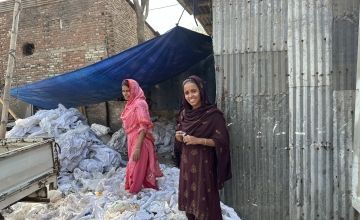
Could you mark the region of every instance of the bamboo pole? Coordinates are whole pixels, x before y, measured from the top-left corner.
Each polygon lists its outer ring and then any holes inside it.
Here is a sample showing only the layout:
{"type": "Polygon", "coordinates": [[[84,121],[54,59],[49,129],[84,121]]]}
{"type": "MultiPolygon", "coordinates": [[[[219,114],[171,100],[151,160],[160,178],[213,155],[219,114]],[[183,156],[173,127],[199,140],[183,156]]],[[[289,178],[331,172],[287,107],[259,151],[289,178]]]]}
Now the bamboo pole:
{"type": "Polygon", "coordinates": [[[8,120],[9,98],[9,92],[11,87],[12,77],[14,70],[16,55],[16,43],[18,31],[18,26],[21,9],[21,0],[15,0],[14,10],[13,14],[13,18],[11,34],[10,43],[10,48],[8,58],[8,62],[5,79],[5,83],[2,100],[4,101],[3,107],[2,110],[0,128],[0,138],[5,139],[6,127],[8,120]]]}

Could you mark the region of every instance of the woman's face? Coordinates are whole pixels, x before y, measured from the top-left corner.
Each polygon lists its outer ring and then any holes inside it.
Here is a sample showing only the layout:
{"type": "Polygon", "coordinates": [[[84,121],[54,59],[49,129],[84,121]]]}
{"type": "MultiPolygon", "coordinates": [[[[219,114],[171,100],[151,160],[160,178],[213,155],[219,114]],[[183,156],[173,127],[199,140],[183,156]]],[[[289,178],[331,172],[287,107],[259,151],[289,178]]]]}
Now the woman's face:
{"type": "Polygon", "coordinates": [[[123,85],[122,88],[122,93],[124,97],[124,98],[126,101],[129,100],[130,96],[130,91],[129,87],[123,85]]]}
{"type": "Polygon", "coordinates": [[[186,82],[184,86],[184,95],[186,100],[193,108],[194,109],[199,108],[201,105],[201,100],[200,91],[196,84],[192,82],[186,82]]]}

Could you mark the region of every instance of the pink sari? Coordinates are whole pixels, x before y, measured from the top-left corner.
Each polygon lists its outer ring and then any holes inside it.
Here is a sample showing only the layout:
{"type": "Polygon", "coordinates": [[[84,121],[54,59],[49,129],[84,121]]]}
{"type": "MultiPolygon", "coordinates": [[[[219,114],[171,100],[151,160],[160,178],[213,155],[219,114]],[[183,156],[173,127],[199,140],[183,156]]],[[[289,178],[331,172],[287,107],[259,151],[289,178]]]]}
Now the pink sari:
{"type": "Polygon", "coordinates": [[[125,106],[124,110],[120,116],[123,122],[123,126],[127,135],[128,153],[129,161],[126,168],[126,172],[125,189],[132,193],[138,193],[142,187],[149,188],[158,189],[156,181],[156,177],[164,176],[163,175],[160,169],[154,147],[154,139],[152,135],[152,129],[153,125],[151,121],[147,105],[143,91],[135,80],[128,79],[130,92],[130,97],[125,106]],[[140,159],[136,162],[131,159],[136,146],[136,143],[139,133],[144,130],[145,132],[145,137],[141,148],[140,159]]]}

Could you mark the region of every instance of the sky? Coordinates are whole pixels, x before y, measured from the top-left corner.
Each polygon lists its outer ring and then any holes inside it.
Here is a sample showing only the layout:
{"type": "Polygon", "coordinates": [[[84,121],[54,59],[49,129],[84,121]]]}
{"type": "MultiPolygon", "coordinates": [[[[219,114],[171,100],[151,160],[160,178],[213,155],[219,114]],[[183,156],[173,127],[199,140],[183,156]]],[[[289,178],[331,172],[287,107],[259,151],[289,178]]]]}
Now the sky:
{"type": "MultiPolygon", "coordinates": [[[[161,34],[165,33],[167,31],[176,26],[183,10],[183,7],[179,4],[177,0],[149,0],[149,13],[147,21],[153,28],[161,34]]],[[[194,29],[197,27],[193,16],[191,15],[185,10],[183,15],[179,23],[179,26],[185,27],[189,29],[194,29]]],[[[199,21],[197,25],[200,25],[199,21]]]]}
{"type": "MultiPolygon", "coordinates": [[[[153,28],[161,34],[165,33],[172,28],[176,26],[183,10],[183,7],[175,0],[149,0],[149,13],[147,21],[153,28]]],[[[186,10],[185,10],[183,15],[179,23],[180,26],[193,30],[195,29],[199,29],[196,24],[193,16],[188,14],[186,10]]],[[[0,0],[2,2],[7,0],[0,0]]],[[[198,21],[198,25],[201,26],[199,22],[198,21]]]]}

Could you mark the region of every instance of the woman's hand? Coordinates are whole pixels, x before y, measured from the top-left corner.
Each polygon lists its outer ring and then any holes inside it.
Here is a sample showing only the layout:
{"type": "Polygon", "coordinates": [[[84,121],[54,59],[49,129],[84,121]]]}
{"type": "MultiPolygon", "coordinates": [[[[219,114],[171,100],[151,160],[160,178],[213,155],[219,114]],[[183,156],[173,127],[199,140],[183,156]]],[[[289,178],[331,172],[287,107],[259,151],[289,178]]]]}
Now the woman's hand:
{"type": "Polygon", "coordinates": [[[132,160],[135,161],[135,162],[139,160],[141,151],[139,148],[135,148],[135,149],[132,156],[132,160]]]}
{"type": "Polygon", "coordinates": [[[193,145],[202,144],[198,141],[201,139],[190,135],[185,135],[183,138],[183,142],[187,145],[193,145]]]}
{"type": "Polygon", "coordinates": [[[136,143],[134,151],[132,154],[132,160],[136,162],[137,161],[140,159],[140,155],[142,146],[145,136],[146,135],[145,130],[142,129],[140,132],[136,141],[136,143]]]}
{"type": "Polygon", "coordinates": [[[175,136],[176,140],[180,142],[183,142],[183,138],[185,134],[185,132],[181,131],[176,131],[175,136]]]}

